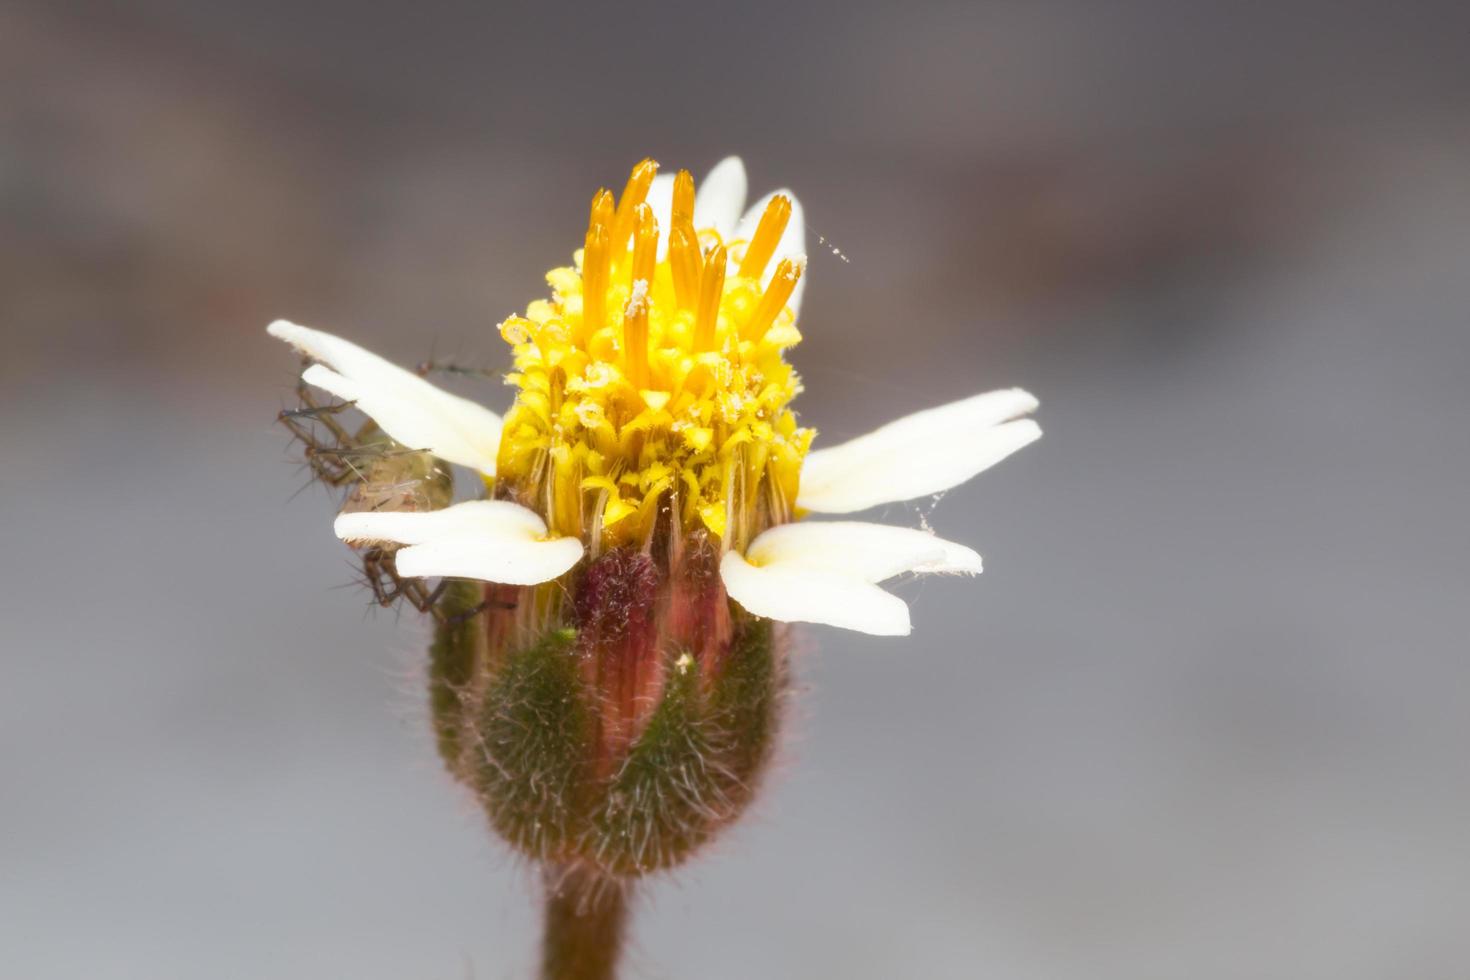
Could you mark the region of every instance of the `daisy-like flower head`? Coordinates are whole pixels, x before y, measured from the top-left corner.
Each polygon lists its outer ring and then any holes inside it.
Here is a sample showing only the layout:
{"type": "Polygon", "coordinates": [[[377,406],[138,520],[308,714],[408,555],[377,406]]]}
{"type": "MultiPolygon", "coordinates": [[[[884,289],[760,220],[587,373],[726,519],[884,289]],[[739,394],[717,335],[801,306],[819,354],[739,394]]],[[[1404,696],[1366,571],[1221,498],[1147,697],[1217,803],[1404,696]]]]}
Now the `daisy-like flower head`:
{"type": "Polygon", "coordinates": [[[747,807],[774,747],[785,680],[784,623],[814,622],[885,636],[910,632],[909,607],[880,584],[904,573],[979,573],[979,554],[924,530],[819,516],[844,515],[948,490],[1037,438],[1034,397],[1017,389],[990,392],[908,416],[846,443],[824,448],[791,408],[802,384],[784,355],[799,342],[798,316],[806,267],[802,210],[790,192],[771,193],[743,213],[747,177],[733,157],[714,168],[697,194],[691,175],[661,176],[652,160],[637,165],[619,197],[599,190],[574,262],[547,274],[552,294],[499,324],[513,354],[515,398],[504,418],[332,334],[279,320],[268,329],[311,359],[301,381],[354,405],[371,420],[355,435],[334,419],[340,407],[309,404],[284,418],[308,444],[308,460],[324,479],[353,485],[334,529],[361,552],[379,602],[407,597],[436,616],[429,662],[430,703],[439,749],[450,771],[477,794],[495,830],[524,855],[603,888],[679,863],[747,807]],[[476,470],[486,488],[480,498],[451,503],[451,465],[476,470]],[[333,442],[318,446],[305,419],[330,430],[333,442]]]}
{"type": "MultiPolygon", "coordinates": [[[[878,584],[903,573],[979,573],[982,561],[974,551],[921,530],[854,521],[810,519],[812,514],[845,514],[947,491],[1038,438],[1034,397],[1018,389],[994,391],[917,413],[843,444],[823,448],[790,407],[802,384],[784,354],[799,343],[798,315],[806,268],[803,214],[794,194],[770,193],[743,213],[747,179],[741,161],[731,157],[714,168],[698,191],[688,171],[662,176],[650,159],[636,166],[619,197],[600,190],[592,202],[583,249],[546,277],[553,293],[499,324],[513,352],[515,399],[504,419],[332,334],[277,320],[268,330],[314,360],[302,380],[354,404],[398,445],[479,471],[491,499],[467,501],[436,511],[356,511],[338,516],[336,534],[348,542],[395,545],[398,574],[526,586],[566,579],[570,591],[601,556],[628,548],[652,557],[662,609],[671,590],[688,599],[680,583],[698,579],[702,621],[689,626],[684,642],[703,647],[699,634],[728,632],[727,595],[749,616],[784,622],[814,622],[888,636],[910,632],[908,605],[878,584]]],[[[543,628],[560,613],[555,598],[536,602],[524,629],[543,628]]]]}

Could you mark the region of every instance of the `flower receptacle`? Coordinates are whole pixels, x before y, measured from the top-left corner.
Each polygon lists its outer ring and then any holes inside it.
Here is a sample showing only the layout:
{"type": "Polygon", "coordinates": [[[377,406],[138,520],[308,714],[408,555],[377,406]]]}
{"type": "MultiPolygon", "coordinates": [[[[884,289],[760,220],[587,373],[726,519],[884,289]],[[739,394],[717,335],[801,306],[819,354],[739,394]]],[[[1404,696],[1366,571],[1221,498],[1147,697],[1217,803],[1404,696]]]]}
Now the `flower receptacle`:
{"type": "MultiPolygon", "coordinates": [[[[728,601],[688,587],[689,577],[671,577],[642,552],[615,548],[574,575],[564,617],[554,615],[534,628],[506,628],[505,621],[525,614],[501,601],[489,606],[479,584],[453,583],[444,597],[429,660],[430,703],[440,752],[451,772],[475,793],[497,834],[524,856],[548,866],[577,867],[594,876],[624,881],[678,865],[742,813],[755,793],[777,737],[785,675],[783,633],[768,621],[731,613],[728,601]],[[719,622],[703,630],[723,638],[716,648],[687,642],[713,608],[719,622]]],[[[545,602],[527,587],[511,600],[517,604],[545,602]]]]}

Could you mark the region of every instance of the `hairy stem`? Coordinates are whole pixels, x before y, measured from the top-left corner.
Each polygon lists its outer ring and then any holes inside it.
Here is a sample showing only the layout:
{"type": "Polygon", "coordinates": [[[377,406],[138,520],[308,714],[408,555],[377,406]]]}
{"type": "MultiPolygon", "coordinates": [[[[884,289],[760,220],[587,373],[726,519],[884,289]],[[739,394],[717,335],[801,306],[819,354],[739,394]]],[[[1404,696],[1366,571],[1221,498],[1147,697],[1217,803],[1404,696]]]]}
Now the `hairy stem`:
{"type": "Polygon", "coordinates": [[[614,980],[628,914],[628,903],[624,888],[616,883],[597,880],[578,870],[548,873],[541,980],[614,980]]]}

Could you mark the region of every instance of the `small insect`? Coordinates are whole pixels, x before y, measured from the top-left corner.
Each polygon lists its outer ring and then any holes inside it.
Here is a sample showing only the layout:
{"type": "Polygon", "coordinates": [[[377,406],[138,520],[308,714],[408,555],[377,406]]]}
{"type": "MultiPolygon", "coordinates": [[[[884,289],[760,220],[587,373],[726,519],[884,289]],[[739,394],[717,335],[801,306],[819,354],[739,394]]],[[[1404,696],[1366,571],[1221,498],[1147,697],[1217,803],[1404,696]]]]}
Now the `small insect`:
{"type": "Polygon", "coordinates": [[[446,590],[447,583],[443,581],[432,590],[427,589],[422,581],[415,579],[405,579],[398,574],[394,560],[395,548],[374,546],[364,549],[361,553],[364,580],[371,590],[376,604],[382,607],[390,607],[400,599],[406,600],[420,612],[437,614],[436,606],[446,590]]]}
{"type": "Polygon", "coordinates": [[[330,486],[340,486],[360,478],[360,472],[342,455],[360,448],[360,441],[342,426],[336,416],[351,407],[350,403],[319,405],[308,387],[303,383],[296,387],[301,406],[295,409],[283,409],[278,415],[278,420],[303,445],[305,461],[317,478],[330,486]],[[327,433],[325,437],[319,434],[319,429],[327,433]]]}
{"type": "MultiPolygon", "coordinates": [[[[303,447],[303,455],[315,478],[331,487],[348,489],[340,512],[412,512],[442,509],[453,501],[453,477],[447,466],[427,452],[405,448],[392,441],[370,419],[354,432],[343,425],[339,416],[353,406],[351,402],[319,404],[306,384],[297,387],[300,407],[281,411],[277,418],[303,447]]],[[[360,550],[363,577],[377,604],[387,608],[403,598],[420,611],[444,618],[436,607],[447,588],[443,582],[431,590],[420,579],[406,579],[398,574],[394,560],[397,545],[373,545],[360,550]]],[[[490,607],[488,601],[476,609],[456,615],[456,620],[490,607]]]]}

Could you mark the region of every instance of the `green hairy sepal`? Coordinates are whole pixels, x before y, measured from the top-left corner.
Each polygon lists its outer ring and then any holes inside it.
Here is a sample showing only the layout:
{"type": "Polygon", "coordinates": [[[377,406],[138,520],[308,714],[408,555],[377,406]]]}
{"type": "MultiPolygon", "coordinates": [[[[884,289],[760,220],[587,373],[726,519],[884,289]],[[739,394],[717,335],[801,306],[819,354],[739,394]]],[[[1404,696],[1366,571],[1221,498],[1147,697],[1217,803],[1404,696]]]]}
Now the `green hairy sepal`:
{"type": "Polygon", "coordinates": [[[550,866],[578,866],[608,878],[626,880],[678,865],[746,809],[771,756],[778,728],[784,673],[778,633],[770,622],[742,616],[734,623],[729,644],[717,663],[698,664],[684,651],[662,651],[663,681],[657,700],[634,738],[613,754],[598,738],[598,717],[606,709],[574,627],[552,628],[514,650],[494,650],[486,640],[487,617],[475,613],[483,593],[478,585],[457,582],[445,596],[429,659],[429,696],[439,751],[452,774],[475,792],[496,832],[521,854],[550,866]]]}

